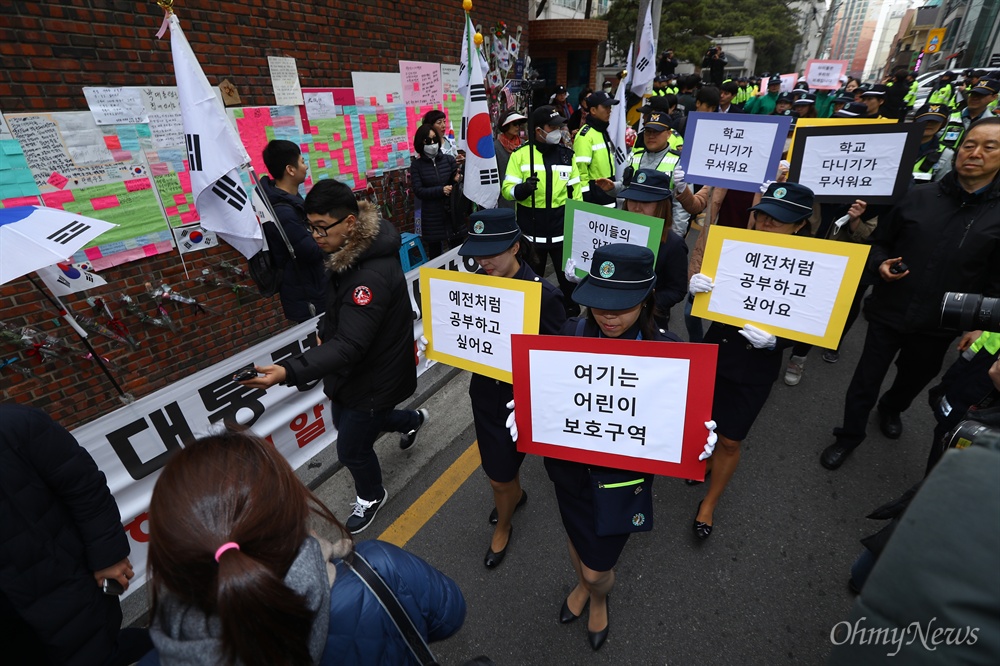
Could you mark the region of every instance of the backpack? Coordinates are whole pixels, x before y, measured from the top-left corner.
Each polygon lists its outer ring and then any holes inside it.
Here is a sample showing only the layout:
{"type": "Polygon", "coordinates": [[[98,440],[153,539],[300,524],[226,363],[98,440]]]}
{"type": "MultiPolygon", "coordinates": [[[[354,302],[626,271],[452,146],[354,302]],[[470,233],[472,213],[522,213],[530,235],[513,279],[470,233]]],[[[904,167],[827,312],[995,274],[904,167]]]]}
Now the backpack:
{"type": "Polygon", "coordinates": [[[284,266],[280,265],[274,253],[269,247],[267,239],[269,229],[264,225],[271,225],[278,233],[286,246],[289,257],[294,260],[294,250],[269,201],[260,191],[260,187],[255,173],[251,168],[250,173],[255,186],[252,201],[255,212],[262,231],[263,248],[257,253],[248,259],[248,271],[257,289],[262,296],[269,297],[279,293],[282,281],[284,266]]]}

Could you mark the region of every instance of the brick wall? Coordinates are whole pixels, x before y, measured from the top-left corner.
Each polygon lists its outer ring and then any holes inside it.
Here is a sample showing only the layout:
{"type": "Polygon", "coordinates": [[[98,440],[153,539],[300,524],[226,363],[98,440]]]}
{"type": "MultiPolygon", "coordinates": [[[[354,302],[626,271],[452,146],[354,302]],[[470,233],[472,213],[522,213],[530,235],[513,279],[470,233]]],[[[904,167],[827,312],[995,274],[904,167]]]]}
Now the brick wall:
{"type": "MultiPolygon", "coordinates": [[[[244,106],[274,104],[266,60],[268,55],[295,56],[302,86],[351,86],[351,71],[397,71],[399,59],[457,63],[463,24],[461,2],[428,0],[412,3],[372,0],[330,2],[273,0],[267,4],[178,0],[175,9],[212,85],[226,78],[237,86],[244,106]]],[[[92,315],[86,296],[104,297],[142,345],[135,352],[98,336],[90,337],[97,351],[116,365],[111,371],[127,391],[139,398],[264,340],[286,327],[278,298],[264,299],[243,293],[241,304],[230,290],[196,282],[202,271],[226,260],[245,266],[239,254],[225,246],[185,256],[188,278],[178,253],[164,254],[101,271],[109,285],[65,298],[74,313],[92,315]],[[178,332],[144,325],[117,304],[117,293],[127,293],[150,314],[155,306],[145,294],[145,283],[166,284],[226,314],[199,314],[185,306],[166,305],[173,318],[181,320],[178,332]]],[[[87,110],[82,86],[174,85],[169,39],[155,40],[163,13],[154,3],[129,0],[72,0],[29,2],[8,0],[0,5],[0,111],[87,110]]],[[[74,343],[82,350],[39,365],[15,345],[0,341],[0,361],[17,356],[23,360],[0,370],[2,398],[41,407],[72,429],[121,406],[112,387],[93,361],[79,357],[83,349],[75,335],[25,277],[0,287],[0,321],[16,327],[28,325],[74,343]],[[31,368],[26,377],[13,369],[31,368]]],[[[472,17],[486,29],[497,20],[504,19],[510,28],[528,27],[527,3],[517,0],[476,1],[472,17]]],[[[383,212],[404,228],[409,204],[400,173],[373,182],[383,212]]]]}

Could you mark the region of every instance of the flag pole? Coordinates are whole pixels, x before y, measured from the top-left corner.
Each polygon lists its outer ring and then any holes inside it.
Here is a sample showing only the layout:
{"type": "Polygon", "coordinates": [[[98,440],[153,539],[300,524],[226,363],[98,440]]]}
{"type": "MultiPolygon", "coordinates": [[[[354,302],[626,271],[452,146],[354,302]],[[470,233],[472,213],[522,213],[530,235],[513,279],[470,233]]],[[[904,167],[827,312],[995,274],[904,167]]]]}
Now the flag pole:
{"type": "Polygon", "coordinates": [[[134,397],[124,391],[113,376],[101,357],[92,346],[85,331],[79,324],[57,296],[51,295],[41,287],[32,275],[28,274],[28,278],[36,289],[42,294],[76,332],[96,362],[113,385],[123,403],[128,404],[134,401],[134,397]]]}

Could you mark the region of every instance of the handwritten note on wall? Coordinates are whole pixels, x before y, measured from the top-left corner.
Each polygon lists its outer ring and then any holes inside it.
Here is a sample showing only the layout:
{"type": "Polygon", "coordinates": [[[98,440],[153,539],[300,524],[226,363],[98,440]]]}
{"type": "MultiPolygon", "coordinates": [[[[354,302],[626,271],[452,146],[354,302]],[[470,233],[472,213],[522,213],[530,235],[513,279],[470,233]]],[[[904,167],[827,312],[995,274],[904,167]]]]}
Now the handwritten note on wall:
{"type": "Polygon", "coordinates": [[[403,100],[407,106],[433,106],[441,103],[443,92],[441,72],[441,66],[436,63],[407,61],[399,61],[403,100]]]}
{"type": "Polygon", "coordinates": [[[304,102],[299,80],[295,58],[268,56],[270,72],[277,105],[302,105],[304,102]]]}
{"type": "Polygon", "coordinates": [[[147,116],[142,97],[138,89],[134,88],[112,87],[84,87],[83,91],[96,124],[101,125],[134,124],[147,122],[147,116]]]}

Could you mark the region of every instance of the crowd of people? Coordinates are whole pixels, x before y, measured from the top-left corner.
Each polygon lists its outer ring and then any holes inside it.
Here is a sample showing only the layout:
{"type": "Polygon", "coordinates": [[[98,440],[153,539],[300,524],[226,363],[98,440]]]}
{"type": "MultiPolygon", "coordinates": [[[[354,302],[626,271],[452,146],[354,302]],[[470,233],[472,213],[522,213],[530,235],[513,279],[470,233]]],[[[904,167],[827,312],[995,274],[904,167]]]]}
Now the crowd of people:
{"type": "MultiPolygon", "coordinates": [[[[687,339],[719,347],[711,422],[705,423],[706,494],[692,511],[691,537],[705,541],[719,528],[714,514],[739,463],[741,443],[749,436],[776,380],[799,385],[809,348],[754,325],[704,324],[689,314],[693,294],[712,292],[715,278],[703,272],[702,260],[713,225],[871,245],[869,264],[856,292],[850,323],[863,308],[868,323],[863,351],[844,399],[844,418],[819,460],[826,469],[838,470],[865,439],[869,413],[877,408],[879,428],[890,439],[902,434],[902,414],[936,376],[955,340],[981,357],[931,396],[943,419],[954,422],[941,400],[969,408],[983,397],[955,391],[973,382],[984,394],[1000,390],[1000,343],[994,334],[943,327],[938,314],[945,291],[1000,296],[1000,117],[994,116],[1000,78],[979,74],[958,100],[951,85],[913,115],[923,132],[910,190],[891,206],[817,203],[811,189],[787,180],[788,164],[762,177],[758,193],[690,185],[679,167],[688,112],[781,114],[810,117],[872,118],[890,112],[903,119],[911,84],[905,71],[870,87],[848,78],[839,92],[813,91],[801,80],[794,93],[780,93],[780,78],[764,78],[759,96],[750,77],[725,80],[725,54],[717,48],[705,54],[705,79],[677,76],[672,51],[664,54],[653,93],[636,107],[643,119],[633,146],[614,146],[608,124],[616,99],[605,91],[585,92],[575,110],[558,87],[550,103],[523,113],[511,109],[498,119],[495,143],[503,181],[498,206],[467,215],[461,188],[463,158],[448,139],[444,113],[429,112],[413,137],[411,182],[420,206],[424,243],[432,257],[454,245],[486,275],[542,283],[539,334],[677,343],[670,310],[684,302],[687,339]],[[619,208],[664,221],[658,253],[626,243],[599,247],[583,280],[563,257],[563,214],[570,199],[619,208]],[[615,149],[632,155],[623,177],[615,175],[615,149]],[[689,254],[686,236],[703,212],[698,240],[689,254]],[[888,392],[880,387],[894,361],[898,372],[888,392]]],[[[247,387],[303,386],[322,380],[338,433],[337,452],[355,486],[356,499],[343,523],[305,488],[273,446],[249,432],[230,426],[200,437],[169,459],[151,499],[149,565],[153,604],[149,634],[117,633],[121,608],[98,587],[111,578],[127,587],[132,569],[116,508],[99,470],[68,434],[39,412],[0,405],[0,491],[5,537],[29,530],[22,521],[50,524],[53,537],[35,536],[33,559],[64,575],[50,580],[35,571],[23,554],[0,549],[0,613],[58,663],[118,664],[144,656],[142,664],[420,663],[421,648],[459,631],[467,608],[458,584],[422,560],[384,542],[352,540],[369,527],[389,498],[374,444],[380,433],[397,432],[401,449],[411,448],[432,414],[396,408],[416,390],[412,310],[400,261],[400,233],[341,182],[323,179],[301,198],[306,166],[295,143],[272,140],[263,153],[269,173],[262,186],[296,254],[280,258],[285,277],[280,299],[288,320],[303,321],[320,314],[316,345],[299,355],[256,370],[247,387]],[[59,455],[68,462],[48,484],[55,496],[76,483],[75,496],[49,500],[24,480],[51,467],[35,459],[59,455]],[[21,499],[58,508],[36,519],[19,509],[21,499]],[[68,555],[58,562],[45,548],[56,538],[68,555]],[[55,611],[78,618],[54,632],[55,611]],[[30,570],[44,584],[43,595],[20,574],[30,570]],[[395,607],[412,623],[409,631],[399,625],[395,607]],[[311,515],[323,525],[311,532],[311,515]]],[[[595,488],[618,484],[644,489],[650,502],[653,475],[546,458],[576,582],[559,607],[559,622],[571,623],[587,612],[587,643],[598,651],[610,633],[609,592],[632,529],[598,519],[610,500],[595,488]]],[[[514,514],[529,498],[521,483],[512,385],[475,374],[468,390],[482,464],[494,498],[488,521],[495,526],[482,563],[490,571],[500,566],[513,540],[514,514]]],[[[936,431],[927,470],[941,458],[942,431],[936,431]]],[[[838,362],[839,350],[824,350],[823,361],[838,362]]]]}

